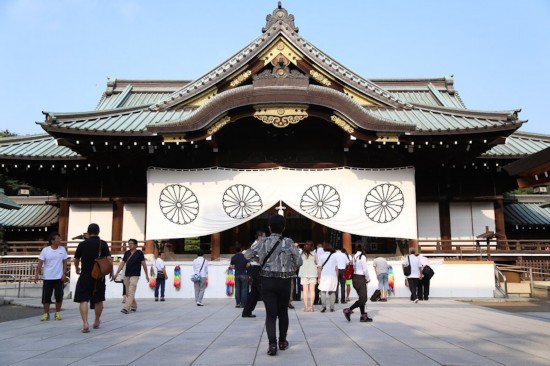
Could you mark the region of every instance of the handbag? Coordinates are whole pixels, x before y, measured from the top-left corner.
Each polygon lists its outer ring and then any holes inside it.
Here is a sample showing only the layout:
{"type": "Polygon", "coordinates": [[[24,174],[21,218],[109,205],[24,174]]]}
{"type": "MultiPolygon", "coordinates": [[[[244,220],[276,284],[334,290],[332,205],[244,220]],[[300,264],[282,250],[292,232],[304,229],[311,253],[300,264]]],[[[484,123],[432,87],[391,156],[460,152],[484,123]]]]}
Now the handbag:
{"type": "Polygon", "coordinates": [[[205,260],[203,257],[203,262],[198,272],[194,273],[191,277],[191,281],[194,282],[199,282],[201,279],[200,272],[201,272],[205,262],[205,260]]]}
{"type": "Polygon", "coordinates": [[[104,256],[106,257],[101,257],[101,250],[102,244],[100,239],[99,241],[99,247],[98,258],[95,259],[94,262],[91,274],[91,277],[98,280],[104,277],[108,274],[112,273],[113,269],[113,265],[110,257],[104,256]]]}
{"type": "Polygon", "coordinates": [[[435,273],[432,268],[428,265],[427,265],[423,267],[422,273],[425,278],[429,280],[430,279],[432,278],[435,273]]]}
{"type": "Polygon", "coordinates": [[[409,276],[411,273],[410,257],[409,256],[407,257],[408,261],[408,265],[403,267],[403,272],[405,276],[409,276]]]}
{"type": "Polygon", "coordinates": [[[343,278],[347,280],[351,279],[354,272],[354,266],[352,263],[348,263],[350,264],[347,264],[344,270],[343,278]]]}

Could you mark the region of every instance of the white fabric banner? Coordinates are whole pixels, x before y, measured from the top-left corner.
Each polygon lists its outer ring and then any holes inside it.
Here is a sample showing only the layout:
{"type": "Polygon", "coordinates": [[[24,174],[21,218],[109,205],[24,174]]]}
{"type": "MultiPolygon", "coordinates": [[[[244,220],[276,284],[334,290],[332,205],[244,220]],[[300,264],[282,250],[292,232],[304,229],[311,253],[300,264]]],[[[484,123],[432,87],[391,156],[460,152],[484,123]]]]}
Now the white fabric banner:
{"type": "Polygon", "coordinates": [[[353,234],[376,237],[417,238],[416,203],[414,168],[380,169],[375,170],[352,168],[344,168],[309,170],[282,168],[255,170],[240,170],[221,168],[211,168],[196,170],[173,170],[150,168],[148,172],[147,215],[146,236],[147,240],[192,237],[201,236],[223,231],[247,222],[282,201],[300,214],[327,227],[353,234]]]}

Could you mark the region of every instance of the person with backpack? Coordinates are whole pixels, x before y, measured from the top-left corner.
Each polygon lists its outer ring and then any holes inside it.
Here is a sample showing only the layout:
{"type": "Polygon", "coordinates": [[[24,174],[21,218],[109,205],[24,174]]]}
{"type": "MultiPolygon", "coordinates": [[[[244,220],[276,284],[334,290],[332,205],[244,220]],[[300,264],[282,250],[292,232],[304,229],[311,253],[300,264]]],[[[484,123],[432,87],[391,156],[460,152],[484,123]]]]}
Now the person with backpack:
{"type": "Polygon", "coordinates": [[[366,248],[364,244],[359,251],[357,251],[353,259],[354,263],[354,273],[352,279],[353,286],[359,297],[351,307],[343,309],[344,316],[349,322],[351,319],[351,315],[355,308],[359,308],[361,314],[360,318],[360,322],[371,322],[374,320],[368,317],[366,310],[367,294],[367,285],[370,281],[370,277],[368,272],[367,259],[365,254],[366,252],[366,248]]]}

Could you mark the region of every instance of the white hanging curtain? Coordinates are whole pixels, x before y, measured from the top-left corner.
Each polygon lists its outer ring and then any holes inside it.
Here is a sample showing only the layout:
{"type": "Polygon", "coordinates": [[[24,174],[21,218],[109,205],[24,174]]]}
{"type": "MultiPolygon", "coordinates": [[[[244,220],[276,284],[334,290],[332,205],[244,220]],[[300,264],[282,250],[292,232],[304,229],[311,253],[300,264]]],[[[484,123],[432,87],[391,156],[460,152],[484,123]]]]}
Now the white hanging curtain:
{"type": "Polygon", "coordinates": [[[239,225],[263,213],[281,200],[297,212],[318,223],[340,231],[364,236],[410,238],[415,239],[417,235],[414,167],[391,169],[375,169],[341,168],[308,170],[283,168],[252,170],[241,170],[221,168],[213,168],[194,170],[172,170],[153,168],[148,169],[147,216],[146,236],[147,240],[194,237],[223,231],[239,225]]]}

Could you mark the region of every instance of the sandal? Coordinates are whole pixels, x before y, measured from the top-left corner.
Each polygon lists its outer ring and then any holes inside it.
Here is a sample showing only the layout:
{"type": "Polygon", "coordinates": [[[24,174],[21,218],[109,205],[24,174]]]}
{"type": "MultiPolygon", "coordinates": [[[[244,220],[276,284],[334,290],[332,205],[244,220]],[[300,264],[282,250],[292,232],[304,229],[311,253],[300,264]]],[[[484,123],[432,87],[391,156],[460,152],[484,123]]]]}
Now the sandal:
{"type": "Polygon", "coordinates": [[[93,329],[99,329],[101,321],[100,323],[100,321],[96,324],[95,322],[93,325],[93,329]]]}

